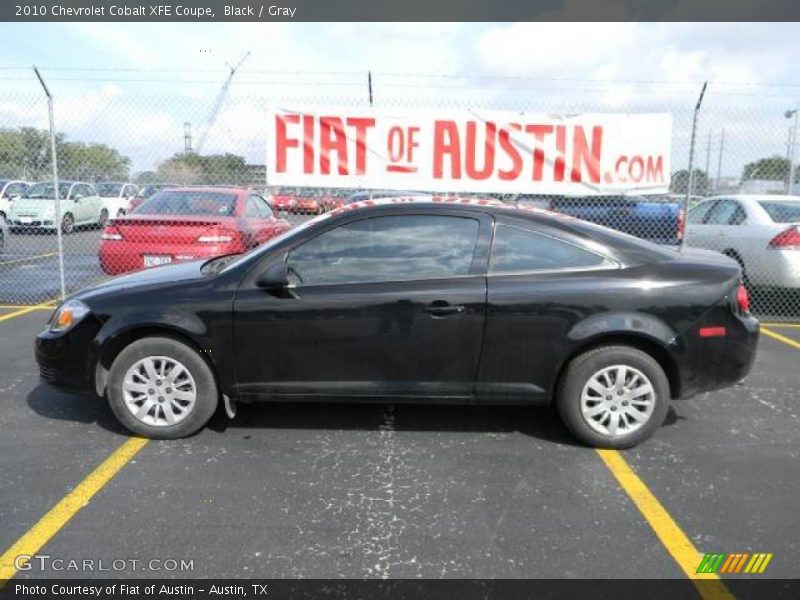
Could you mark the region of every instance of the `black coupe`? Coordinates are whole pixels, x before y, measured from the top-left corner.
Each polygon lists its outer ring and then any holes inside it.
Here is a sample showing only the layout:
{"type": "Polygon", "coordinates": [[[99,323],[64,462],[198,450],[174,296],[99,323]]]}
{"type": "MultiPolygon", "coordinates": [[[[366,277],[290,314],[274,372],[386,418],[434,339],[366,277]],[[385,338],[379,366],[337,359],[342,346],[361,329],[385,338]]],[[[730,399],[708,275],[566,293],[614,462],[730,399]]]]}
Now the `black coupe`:
{"type": "Polygon", "coordinates": [[[399,197],[348,204],[295,228],[247,254],[160,267],[113,279],[72,296],[57,309],[35,343],[43,380],[62,387],[92,391],[106,397],[115,415],[129,430],[155,439],[188,436],[204,426],[221,402],[232,417],[237,402],[303,400],[417,401],[555,404],[568,428],[583,442],[600,447],[631,447],[651,435],[663,422],[670,401],[737,383],[750,371],[756,352],[759,323],[749,313],[749,299],[736,262],[710,252],[669,250],[587,222],[539,210],[517,208],[494,201],[428,197],[399,197]]]}

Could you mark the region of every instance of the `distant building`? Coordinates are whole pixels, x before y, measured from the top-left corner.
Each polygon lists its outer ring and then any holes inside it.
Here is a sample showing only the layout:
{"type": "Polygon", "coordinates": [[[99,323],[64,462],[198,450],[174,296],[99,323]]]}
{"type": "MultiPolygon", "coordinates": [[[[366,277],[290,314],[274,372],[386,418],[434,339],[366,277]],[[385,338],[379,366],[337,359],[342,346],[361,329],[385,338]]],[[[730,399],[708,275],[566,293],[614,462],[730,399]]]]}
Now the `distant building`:
{"type": "Polygon", "coordinates": [[[738,193],[757,194],[783,194],[787,193],[787,183],[780,180],[771,180],[750,179],[742,181],[738,188],[738,193]]]}

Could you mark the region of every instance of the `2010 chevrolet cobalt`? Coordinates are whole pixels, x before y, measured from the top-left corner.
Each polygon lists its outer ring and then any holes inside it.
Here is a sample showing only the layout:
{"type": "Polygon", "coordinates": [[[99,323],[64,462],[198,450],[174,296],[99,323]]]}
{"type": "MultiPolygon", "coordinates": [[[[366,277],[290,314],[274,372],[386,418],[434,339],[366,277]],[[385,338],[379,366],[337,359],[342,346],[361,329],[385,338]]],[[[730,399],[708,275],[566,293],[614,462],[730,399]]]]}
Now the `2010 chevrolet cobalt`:
{"type": "Polygon", "coordinates": [[[491,201],[403,197],[351,204],[321,216],[244,255],[166,266],[120,277],[72,296],[57,309],[35,343],[43,380],[62,387],[92,390],[106,397],[115,415],[131,431],[154,438],[179,438],[201,429],[222,402],[232,416],[236,403],[266,400],[337,399],[556,404],[568,428],[584,443],[605,447],[631,447],[651,435],[663,422],[670,401],[734,384],[750,371],[757,347],[758,323],[750,314],[748,296],[735,261],[705,251],[675,252],[593,224],[541,211],[515,208],[491,201]]]}

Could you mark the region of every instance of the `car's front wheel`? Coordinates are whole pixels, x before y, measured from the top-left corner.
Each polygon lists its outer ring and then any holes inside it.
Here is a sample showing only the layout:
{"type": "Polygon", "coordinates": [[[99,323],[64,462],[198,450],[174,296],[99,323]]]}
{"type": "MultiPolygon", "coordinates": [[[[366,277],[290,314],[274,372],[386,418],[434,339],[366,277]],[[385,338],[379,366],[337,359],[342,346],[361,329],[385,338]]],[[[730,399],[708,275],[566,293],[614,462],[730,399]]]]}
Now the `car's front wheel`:
{"type": "Polygon", "coordinates": [[[664,371],[657,361],[645,352],[629,346],[614,345],[596,348],[578,356],[568,365],[557,394],[557,406],[564,423],[579,440],[594,447],[611,448],[630,448],[651,436],[663,422],[668,410],[670,395],[669,383],[664,371]]]}
{"type": "Polygon", "coordinates": [[[107,395],[111,409],[122,424],[132,432],[154,439],[175,439],[193,434],[205,425],[214,413],[218,402],[218,389],[213,373],[205,361],[196,351],[180,341],[165,337],[146,337],[131,343],[115,359],[109,372],[107,395]]]}
{"type": "Polygon", "coordinates": [[[61,225],[62,233],[67,234],[71,234],[75,228],[75,224],[73,216],[69,212],[63,216],[61,225]]]}

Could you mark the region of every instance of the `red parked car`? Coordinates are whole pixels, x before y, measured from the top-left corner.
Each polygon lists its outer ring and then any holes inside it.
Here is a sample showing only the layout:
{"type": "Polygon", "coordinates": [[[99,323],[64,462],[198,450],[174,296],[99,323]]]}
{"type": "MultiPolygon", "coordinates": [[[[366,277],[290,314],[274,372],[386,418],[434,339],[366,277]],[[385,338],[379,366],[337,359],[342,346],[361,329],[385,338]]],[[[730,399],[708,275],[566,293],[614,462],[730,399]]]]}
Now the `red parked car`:
{"type": "Polygon", "coordinates": [[[273,198],[272,206],[275,211],[290,211],[294,205],[295,199],[293,195],[285,193],[275,194],[274,193],[273,198]]]}
{"type": "Polygon", "coordinates": [[[103,233],[99,253],[100,264],[105,273],[115,275],[158,265],[244,252],[291,228],[291,223],[276,217],[267,202],[261,196],[242,188],[183,187],[161,191],[144,201],[134,213],[112,220],[103,233]]]}

